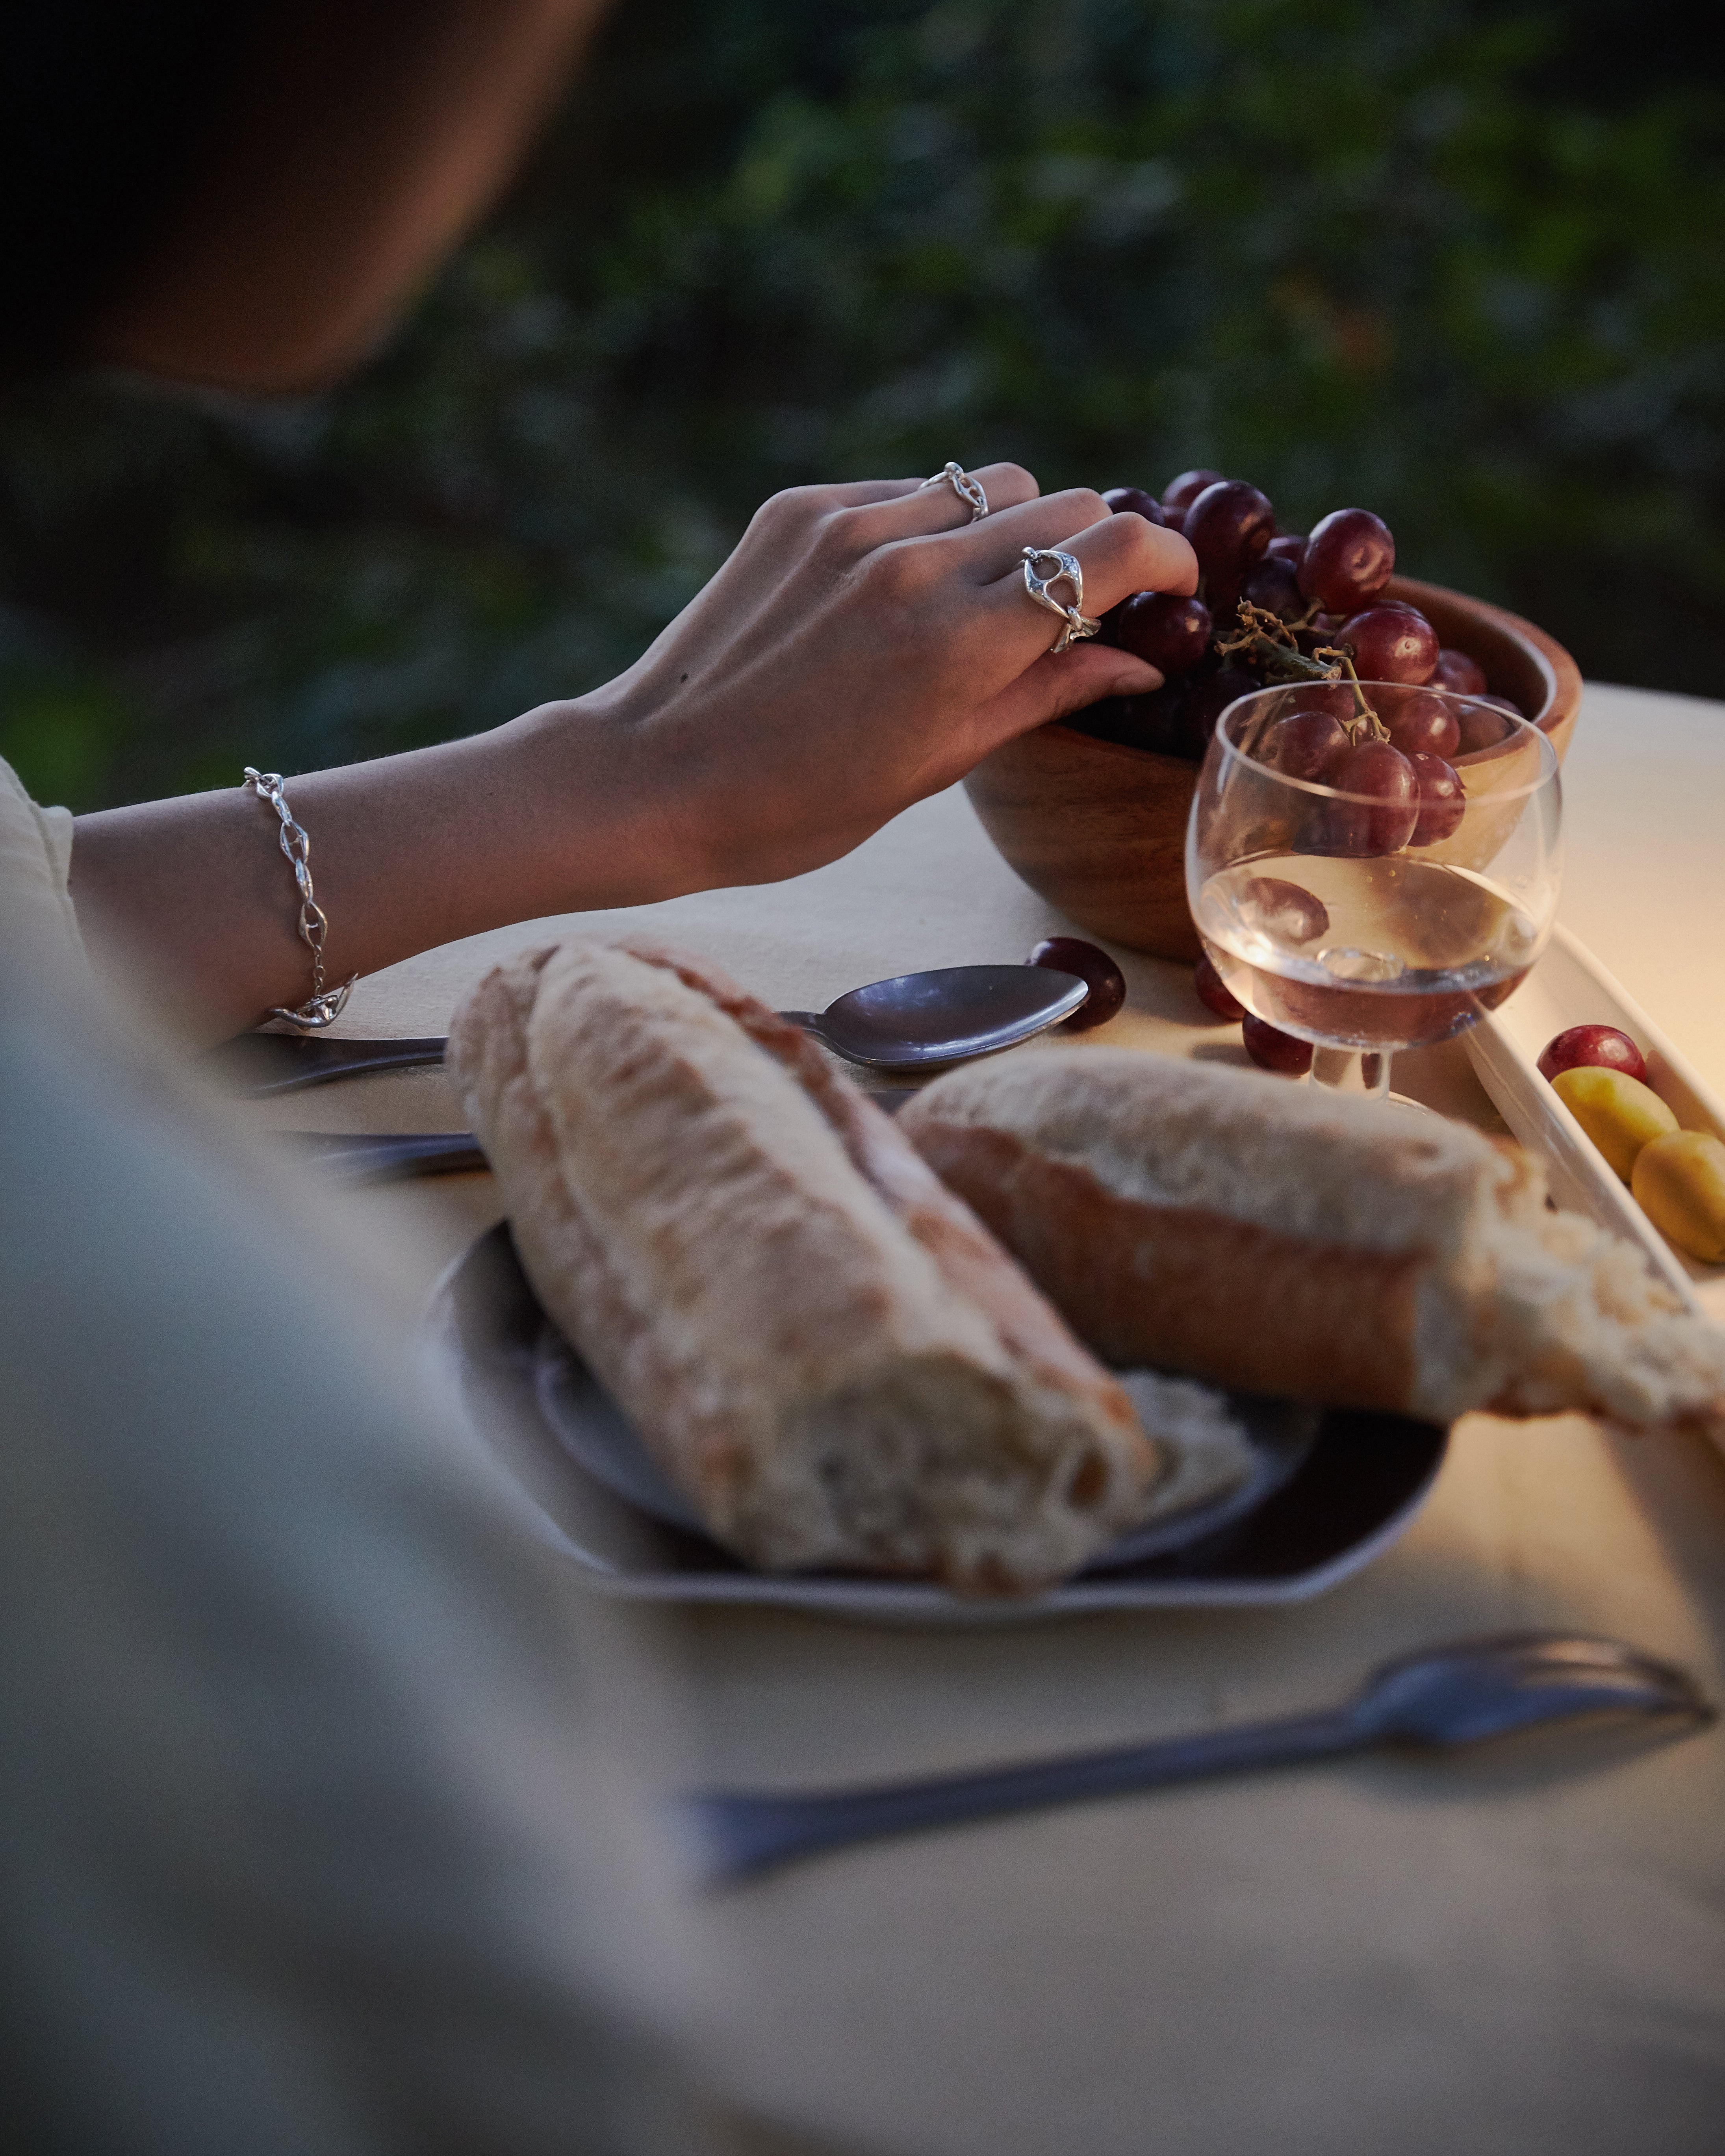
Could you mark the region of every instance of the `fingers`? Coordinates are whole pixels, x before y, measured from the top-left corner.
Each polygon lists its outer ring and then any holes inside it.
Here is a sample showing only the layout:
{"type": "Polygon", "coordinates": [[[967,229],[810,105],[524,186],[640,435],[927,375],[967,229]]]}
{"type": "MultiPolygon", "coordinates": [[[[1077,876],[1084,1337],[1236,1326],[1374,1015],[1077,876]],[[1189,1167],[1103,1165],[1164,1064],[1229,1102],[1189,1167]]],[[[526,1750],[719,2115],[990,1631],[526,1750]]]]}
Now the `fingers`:
{"type": "Polygon", "coordinates": [[[1130,511],[1114,516],[1089,490],[1074,490],[1030,503],[967,534],[968,543],[987,582],[1020,576],[1024,547],[1070,552],[1083,565],[1086,583],[1086,613],[1094,615],[1135,591],[1156,590],[1189,594],[1196,589],[1199,567],[1190,545],[1182,536],[1154,526],[1130,511]]]}
{"type": "Polygon", "coordinates": [[[845,508],[859,507],[914,495],[924,483],[921,478],[838,483],[796,491],[819,496],[828,506],[845,508]]]}
{"type": "MultiPolygon", "coordinates": [[[[891,502],[864,506],[841,520],[845,544],[860,555],[897,542],[952,533],[973,526],[973,506],[943,476],[937,485],[919,481],[912,491],[891,502]]],[[[1034,500],[1038,490],[1034,475],[1019,465],[1004,463],[984,466],[968,475],[982,486],[989,510],[989,520],[1001,511],[1034,500]]]]}
{"type": "MultiPolygon", "coordinates": [[[[1093,621],[1135,592],[1156,589],[1189,594],[1195,588],[1198,567],[1190,547],[1182,536],[1153,526],[1130,512],[1107,516],[1062,540],[1026,539],[1024,542],[1065,552],[1078,562],[1083,579],[1081,612],[1093,621]]],[[[1023,653],[1027,667],[1040,653],[1047,654],[1060,633],[1060,618],[1032,598],[1026,587],[1021,553],[978,594],[993,622],[989,634],[1023,653]]],[[[1051,595],[1062,602],[1074,598],[1067,583],[1057,583],[1051,595]]],[[[1054,666],[1062,666],[1079,647],[1052,659],[1054,666]]],[[[1045,581],[1055,565],[1043,562],[1036,571],[1045,581]]]]}

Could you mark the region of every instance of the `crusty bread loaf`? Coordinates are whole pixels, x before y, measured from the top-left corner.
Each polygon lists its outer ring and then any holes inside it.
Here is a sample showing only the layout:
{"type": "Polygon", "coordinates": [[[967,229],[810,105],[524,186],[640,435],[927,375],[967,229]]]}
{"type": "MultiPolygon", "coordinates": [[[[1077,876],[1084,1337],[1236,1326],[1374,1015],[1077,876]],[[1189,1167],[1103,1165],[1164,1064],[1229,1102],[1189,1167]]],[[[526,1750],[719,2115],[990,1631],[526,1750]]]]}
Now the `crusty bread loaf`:
{"type": "Polygon", "coordinates": [[[882,1114],[831,1070],[805,1036],[701,962],[649,947],[578,940],[521,956],[481,982],[452,1025],[448,1062],[503,1188],[519,1255],[542,1301],[624,1409],[655,1457],[722,1540],[752,1563],[776,1568],[845,1567],[936,1576],[964,1590],[1027,1591],[1066,1573],[1138,1517],[1162,1463],[1125,1394],[882,1114]]]}
{"type": "Polygon", "coordinates": [[[1101,1049],[1036,1050],[968,1067],[933,1082],[904,1111],[900,1127],[1016,1256],[1081,1336],[1112,1362],[1144,1363],[1328,1404],[1385,1408],[1445,1421],[1473,1407],[1519,1415],[1583,1409],[1635,1427],[1725,1422],[1725,1333],[1687,1314],[1640,1255],[1577,1216],[1548,1209],[1542,1163],[1467,1127],[1271,1078],[1179,1059],[1101,1049]]]}

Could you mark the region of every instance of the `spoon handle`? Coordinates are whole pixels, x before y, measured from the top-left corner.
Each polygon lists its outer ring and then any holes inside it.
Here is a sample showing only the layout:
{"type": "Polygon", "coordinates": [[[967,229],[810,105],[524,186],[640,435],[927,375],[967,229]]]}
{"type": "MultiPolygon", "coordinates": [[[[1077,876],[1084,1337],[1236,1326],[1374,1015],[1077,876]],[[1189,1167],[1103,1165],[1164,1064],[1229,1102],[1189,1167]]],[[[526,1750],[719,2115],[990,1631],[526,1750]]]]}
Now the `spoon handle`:
{"type": "Polygon", "coordinates": [[[694,1793],[680,1800],[680,1813],[693,1840],[700,1876],[706,1883],[719,1883],[850,1843],[938,1825],[965,1822],[1219,1774],[1327,1757],[1365,1748],[1368,1743],[1348,1710],[1210,1731],[1123,1748],[1065,1756],[1018,1766],[829,1793],[781,1794],[718,1790],[694,1793]]]}
{"type": "MultiPolygon", "coordinates": [[[[351,1075],[443,1063],[446,1045],[445,1038],[368,1040],[250,1033],[239,1035],[208,1052],[210,1064],[245,1097],[266,1098],[329,1083],[351,1075]]],[[[790,1010],[778,1014],[823,1038],[822,1014],[790,1010]]]]}
{"type": "Polygon", "coordinates": [[[463,1132],[429,1133],[290,1132],[283,1135],[317,1165],[354,1182],[382,1182],[415,1177],[486,1169],[490,1164],[473,1133],[463,1132]]]}

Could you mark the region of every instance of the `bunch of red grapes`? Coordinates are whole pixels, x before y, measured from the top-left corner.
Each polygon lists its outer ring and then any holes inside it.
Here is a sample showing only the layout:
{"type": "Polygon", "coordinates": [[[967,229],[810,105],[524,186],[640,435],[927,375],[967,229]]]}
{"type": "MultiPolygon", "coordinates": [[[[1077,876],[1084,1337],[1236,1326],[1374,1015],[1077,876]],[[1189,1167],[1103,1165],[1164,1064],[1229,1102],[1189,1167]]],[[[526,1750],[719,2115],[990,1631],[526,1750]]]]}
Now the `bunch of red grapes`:
{"type": "Polygon", "coordinates": [[[1378,725],[1363,739],[1351,684],[1315,680],[1300,695],[1298,715],[1283,719],[1258,753],[1291,774],[1368,798],[1341,806],[1358,828],[1337,831],[1337,852],[1378,854],[1438,842],[1454,830],[1466,808],[1462,787],[1450,760],[1497,737],[1482,712],[1478,740],[1468,738],[1468,719],[1425,691],[1435,689],[1484,699],[1488,684],[1471,656],[1441,645],[1427,617],[1406,603],[1380,598],[1394,567],[1394,538],[1383,521],[1366,509],[1343,508],[1323,517],[1307,536],[1280,531],[1271,500],[1250,484],[1198,469],[1173,480],[1160,499],[1126,485],[1103,493],[1109,507],[1183,532],[1199,557],[1200,593],[1192,598],[1149,592],[1131,596],[1103,618],[1102,638],[1157,666],[1166,685],[1146,696],[1106,700],[1076,716],[1073,724],[1103,738],[1194,761],[1201,759],[1221,711],[1235,699],[1286,675],[1239,648],[1244,641],[1264,651],[1267,639],[1237,634],[1255,616],[1278,624],[1286,649],[1308,658],[1322,651],[1346,651],[1359,679],[1368,683],[1378,725]]]}

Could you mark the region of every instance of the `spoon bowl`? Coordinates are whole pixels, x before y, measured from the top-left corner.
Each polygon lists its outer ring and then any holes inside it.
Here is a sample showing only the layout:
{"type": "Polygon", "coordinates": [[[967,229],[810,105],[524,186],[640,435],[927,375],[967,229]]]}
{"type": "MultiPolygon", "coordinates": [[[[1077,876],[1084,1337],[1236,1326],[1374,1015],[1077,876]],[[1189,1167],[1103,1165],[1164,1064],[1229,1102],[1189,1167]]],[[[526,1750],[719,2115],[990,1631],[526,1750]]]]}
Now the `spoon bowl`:
{"type": "Polygon", "coordinates": [[[879,1070],[907,1071],[999,1050],[1028,1039],[1070,1018],[1086,999],[1087,985],[1074,974],[1019,963],[939,968],[890,978],[851,990],[819,1013],[788,1011],[780,1014],[800,1025],[835,1053],[857,1064],[879,1070]]]}

